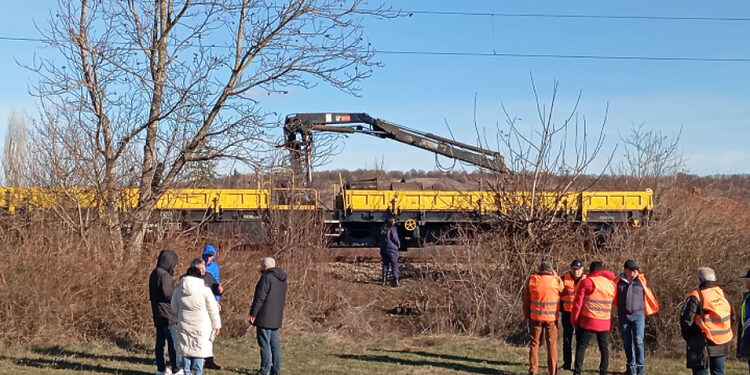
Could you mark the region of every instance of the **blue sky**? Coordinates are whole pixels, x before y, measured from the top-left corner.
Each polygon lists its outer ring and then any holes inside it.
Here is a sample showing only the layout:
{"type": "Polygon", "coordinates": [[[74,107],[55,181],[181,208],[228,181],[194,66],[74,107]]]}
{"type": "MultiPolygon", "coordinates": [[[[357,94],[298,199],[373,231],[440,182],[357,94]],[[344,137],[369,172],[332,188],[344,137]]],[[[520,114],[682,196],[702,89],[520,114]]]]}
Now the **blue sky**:
{"type": "MultiPolygon", "coordinates": [[[[537,123],[529,75],[533,75],[544,102],[548,101],[553,81],[559,81],[558,105],[560,119],[582,91],[579,112],[593,124],[601,123],[605,108],[609,105],[605,151],[611,151],[622,134],[626,134],[633,125],[642,122],[669,135],[682,131],[680,148],[685,156],[687,171],[694,174],[750,173],[750,115],[750,62],[657,61],[504,57],[496,56],[450,56],[381,54],[376,57],[385,65],[360,84],[359,98],[321,84],[310,90],[293,88],[288,95],[259,97],[265,110],[285,114],[299,112],[363,112],[410,127],[447,136],[447,122],[457,140],[475,144],[474,100],[480,127],[490,130],[504,119],[500,104],[522,119],[521,126],[531,130],[537,123]]],[[[366,21],[366,33],[375,48],[384,51],[411,51],[671,57],[750,58],[749,41],[750,21],[664,20],[435,15],[417,13],[410,17],[366,21]]],[[[698,1],[626,2],[554,1],[413,1],[385,2],[396,9],[440,11],[530,14],[750,18],[750,3],[738,1],[715,3],[698,1]]],[[[370,167],[381,162],[387,170],[434,169],[434,155],[402,145],[365,136],[345,138],[342,153],[332,158],[326,169],[370,167]]],[[[27,63],[36,55],[52,54],[36,42],[0,41],[0,88],[0,126],[3,130],[11,107],[34,113],[34,99],[26,93],[35,76],[17,65],[16,61],[27,63]]],[[[5,0],[0,18],[0,37],[39,37],[33,22],[43,25],[56,2],[47,0],[28,1],[5,0]]],[[[604,165],[604,156],[591,172],[604,165]]]]}

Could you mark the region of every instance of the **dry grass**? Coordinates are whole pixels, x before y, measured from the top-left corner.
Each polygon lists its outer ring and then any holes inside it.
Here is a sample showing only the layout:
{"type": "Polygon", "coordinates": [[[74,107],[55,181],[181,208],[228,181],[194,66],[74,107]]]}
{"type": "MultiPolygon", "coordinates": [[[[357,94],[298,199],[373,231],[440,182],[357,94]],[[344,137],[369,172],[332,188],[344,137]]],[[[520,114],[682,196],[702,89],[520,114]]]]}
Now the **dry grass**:
{"type": "MultiPolygon", "coordinates": [[[[210,238],[219,250],[219,262],[226,291],[222,300],[225,337],[238,337],[248,334],[247,315],[258,273],[259,257],[273,254],[289,275],[290,287],[284,329],[291,334],[326,334],[361,340],[425,334],[454,334],[486,336],[516,343],[524,342],[525,334],[520,305],[524,280],[542,258],[552,259],[561,274],[574,257],[588,262],[601,258],[610,269],[619,272],[625,259],[637,259],[659,298],[663,311],[649,320],[647,327],[648,350],[680,354],[683,346],[676,319],[685,294],[696,285],[695,269],[699,266],[713,266],[731,298],[738,302],[743,288],[738,278],[750,264],[750,210],[746,205],[724,198],[699,197],[679,191],[665,192],[658,208],[660,218],[644,228],[615,234],[607,248],[588,248],[580,235],[560,226],[531,242],[527,237],[499,231],[470,238],[450,248],[428,263],[403,265],[408,283],[404,289],[381,288],[377,283],[377,265],[359,267],[334,266],[323,260],[331,254],[322,238],[319,219],[310,213],[272,218],[271,247],[244,250],[240,237],[210,238]],[[415,308],[416,314],[398,317],[388,316],[387,310],[400,304],[415,308]]],[[[0,253],[6,264],[0,271],[0,340],[6,344],[74,344],[95,339],[128,344],[154,336],[146,283],[161,247],[173,248],[180,255],[175,278],[185,270],[190,260],[198,256],[207,240],[205,236],[178,236],[151,243],[144,249],[133,249],[120,259],[110,247],[105,229],[92,228],[82,232],[70,232],[51,219],[14,217],[5,218],[0,230],[0,253]]]]}

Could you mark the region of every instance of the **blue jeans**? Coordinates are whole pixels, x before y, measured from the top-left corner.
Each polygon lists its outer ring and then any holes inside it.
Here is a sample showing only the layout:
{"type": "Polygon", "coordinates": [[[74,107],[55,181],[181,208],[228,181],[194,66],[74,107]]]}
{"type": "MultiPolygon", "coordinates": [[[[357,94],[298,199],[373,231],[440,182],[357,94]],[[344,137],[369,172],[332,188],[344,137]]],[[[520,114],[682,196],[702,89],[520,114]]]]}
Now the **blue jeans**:
{"type": "Polygon", "coordinates": [[[178,370],[176,350],[177,341],[176,334],[176,325],[171,325],[169,326],[162,326],[156,327],[156,336],[155,353],[157,370],[162,372],[166,370],[166,366],[164,354],[164,347],[166,341],[171,369],[175,371],[178,370]]]}
{"type": "Polygon", "coordinates": [[[645,375],[645,349],[644,345],[645,323],[645,315],[628,315],[626,316],[618,316],[619,326],[624,346],[624,350],[626,355],[626,369],[628,374],[635,375],[645,375]]]}
{"type": "Polygon", "coordinates": [[[257,341],[260,348],[261,363],[260,372],[264,374],[274,373],[275,374],[279,374],[281,365],[281,348],[279,336],[279,329],[269,329],[258,327],[257,330],[257,341]]]}
{"type": "MultiPolygon", "coordinates": [[[[725,371],[725,360],[726,356],[720,356],[718,357],[710,357],[709,361],[710,373],[712,375],[724,375],[725,371]]],[[[693,369],[693,375],[708,375],[708,369],[693,369]]]]}
{"type": "Polygon", "coordinates": [[[183,357],[182,362],[183,368],[185,375],[203,375],[204,359],[205,358],[188,357],[183,357]]]}

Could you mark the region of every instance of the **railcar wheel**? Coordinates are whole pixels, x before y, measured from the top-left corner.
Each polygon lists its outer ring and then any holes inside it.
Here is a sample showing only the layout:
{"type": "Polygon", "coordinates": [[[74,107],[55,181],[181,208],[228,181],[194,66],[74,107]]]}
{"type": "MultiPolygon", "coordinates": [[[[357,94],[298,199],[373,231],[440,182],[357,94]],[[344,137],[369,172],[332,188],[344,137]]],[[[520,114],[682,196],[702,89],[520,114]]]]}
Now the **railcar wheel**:
{"type": "Polygon", "coordinates": [[[409,219],[407,219],[404,223],[404,228],[408,231],[414,231],[417,227],[417,221],[411,218],[409,219]]]}

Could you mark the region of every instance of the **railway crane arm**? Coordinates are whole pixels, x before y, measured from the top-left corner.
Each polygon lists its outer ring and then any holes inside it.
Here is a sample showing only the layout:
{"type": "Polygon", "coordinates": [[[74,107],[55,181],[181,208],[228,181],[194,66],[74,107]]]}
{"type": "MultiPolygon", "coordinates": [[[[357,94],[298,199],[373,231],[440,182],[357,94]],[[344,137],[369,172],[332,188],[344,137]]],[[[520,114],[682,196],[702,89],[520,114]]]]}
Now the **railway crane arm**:
{"type": "Polygon", "coordinates": [[[390,139],[461,161],[496,172],[504,173],[508,171],[505,166],[503,156],[496,152],[443,137],[398,125],[381,119],[374,118],[365,113],[301,113],[287,116],[284,127],[284,133],[285,139],[284,146],[290,153],[292,168],[298,176],[305,176],[306,182],[310,182],[312,178],[312,153],[313,131],[319,131],[352,134],[356,133],[369,135],[385,139],[390,139]]]}

